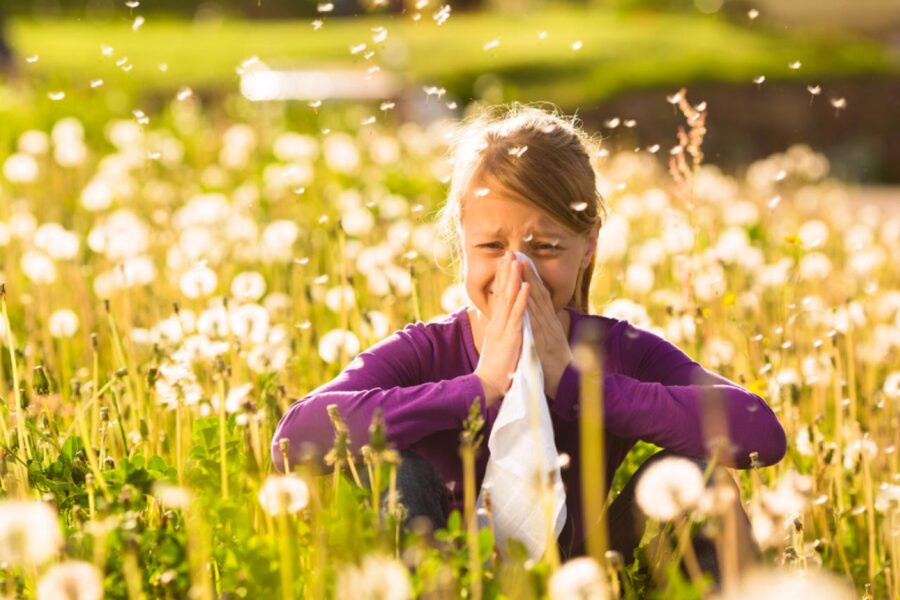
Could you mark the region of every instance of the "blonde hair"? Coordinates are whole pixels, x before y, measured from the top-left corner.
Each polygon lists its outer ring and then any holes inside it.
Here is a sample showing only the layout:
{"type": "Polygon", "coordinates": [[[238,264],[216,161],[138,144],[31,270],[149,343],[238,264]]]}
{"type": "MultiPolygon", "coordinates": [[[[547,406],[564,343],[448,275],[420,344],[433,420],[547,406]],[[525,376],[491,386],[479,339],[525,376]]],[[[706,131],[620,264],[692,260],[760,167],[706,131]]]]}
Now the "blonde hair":
{"type": "MultiPolygon", "coordinates": [[[[565,117],[552,105],[546,110],[537,106],[515,103],[487,108],[462,122],[452,138],[450,152],[453,169],[446,202],[438,212],[436,222],[439,233],[452,252],[454,261],[459,260],[459,244],[464,196],[473,184],[483,184],[488,178],[548,214],[575,234],[587,235],[595,225],[601,227],[607,213],[606,203],[599,191],[592,158],[596,156],[598,144],[582,130],[577,119],[565,117]]],[[[595,263],[596,252],[587,267],[580,270],[571,304],[580,312],[589,313],[589,290],[595,263]]]]}

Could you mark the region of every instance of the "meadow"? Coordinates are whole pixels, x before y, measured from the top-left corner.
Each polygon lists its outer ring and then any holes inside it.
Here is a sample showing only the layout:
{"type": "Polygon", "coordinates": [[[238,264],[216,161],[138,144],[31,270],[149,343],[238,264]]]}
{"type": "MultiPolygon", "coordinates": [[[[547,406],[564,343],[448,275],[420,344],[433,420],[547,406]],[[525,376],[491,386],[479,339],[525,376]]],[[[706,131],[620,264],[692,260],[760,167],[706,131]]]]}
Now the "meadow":
{"type": "MultiPolygon", "coordinates": [[[[34,87],[23,81],[1,88],[4,113],[23,117],[0,126],[0,324],[2,395],[0,414],[0,589],[9,598],[544,598],[709,598],[710,583],[677,570],[678,546],[662,558],[644,546],[629,569],[612,553],[559,565],[552,555],[537,561],[500,553],[489,530],[473,530],[474,506],[454,516],[433,542],[398,528],[402,514],[392,490],[397,458],[377,421],[364,461],[374,483],[358,486],[338,414],[336,444],[326,466],[305,460],[283,475],[271,464],[270,443],[277,420],[292,402],[340,372],[352,356],[408,323],[440,316],[467,302],[450,251],[436,236],[432,220],[446,193],[449,121],[403,122],[389,106],[254,104],[234,94],[211,100],[177,85],[158,102],[137,109],[128,94],[96,100],[88,89],[56,96],[53,81],[34,87]],[[385,489],[391,502],[372,502],[385,489]]],[[[658,98],[662,108],[683,111],[685,136],[638,149],[607,142],[594,157],[611,213],[601,232],[590,310],[660,333],[707,367],[762,395],[780,418],[788,437],[788,455],[776,466],[735,472],[762,556],[756,576],[741,583],[727,576],[720,597],[894,598],[900,594],[900,482],[898,478],[900,277],[890,258],[900,253],[900,217],[877,206],[854,206],[848,185],[830,177],[828,159],[801,144],[727,174],[702,158],[702,116],[708,109],[687,90],[658,98]]],[[[723,540],[714,487],[667,519],[678,529],[706,527],[723,540]]],[[[641,443],[622,467],[614,488],[654,449],[641,443]]],[[[473,421],[460,441],[463,460],[471,460],[479,438],[473,421]]]]}

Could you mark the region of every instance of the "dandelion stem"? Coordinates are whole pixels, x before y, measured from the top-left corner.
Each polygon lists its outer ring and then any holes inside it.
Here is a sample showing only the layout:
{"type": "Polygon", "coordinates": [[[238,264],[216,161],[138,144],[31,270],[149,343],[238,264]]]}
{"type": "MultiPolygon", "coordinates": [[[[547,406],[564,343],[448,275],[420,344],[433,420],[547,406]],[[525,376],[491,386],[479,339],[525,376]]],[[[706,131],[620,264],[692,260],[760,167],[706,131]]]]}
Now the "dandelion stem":
{"type": "Polygon", "coordinates": [[[281,588],[283,600],[292,600],[294,596],[293,591],[293,564],[292,551],[290,542],[289,529],[290,524],[288,518],[287,510],[282,510],[278,517],[279,541],[279,550],[281,567],[280,571],[281,577],[281,588]]]}
{"type": "MultiPolygon", "coordinates": [[[[218,415],[219,427],[220,472],[221,486],[221,491],[223,499],[227,499],[229,495],[226,443],[226,409],[225,402],[226,398],[225,393],[225,385],[224,376],[218,377],[219,397],[218,415]]],[[[287,466],[287,459],[285,456],[285,473],[288,473],[287,466]]]]}

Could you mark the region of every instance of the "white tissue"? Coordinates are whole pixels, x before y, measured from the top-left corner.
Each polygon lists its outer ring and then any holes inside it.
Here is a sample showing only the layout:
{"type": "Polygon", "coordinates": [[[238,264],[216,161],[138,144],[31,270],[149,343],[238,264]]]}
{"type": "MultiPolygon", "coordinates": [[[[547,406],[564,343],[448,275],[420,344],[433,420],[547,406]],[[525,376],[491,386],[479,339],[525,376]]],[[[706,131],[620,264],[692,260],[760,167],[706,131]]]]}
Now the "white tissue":
{"type": "MultiPolygon", "coordinates": [[[[558,453],[555,444],[552,423],[544,392],[543,372],[534,342],[529,316],[526,309],[523,319],[523,331],[522,350],[511,385],[503,401],[488,441],[490,455],[482,487],[490,492],[495,539],[499,548],[505,552],[507,539],[514,538],[525,544],[531,558],[536,560],[542,557],[547,548],[548,528],[544,499],[553,496],[552,522],[554,537],[558,538],[566,520],[566,497],[561,478],[558,453]],[[547,482],[549,476],[554,485],[542,495],[538,481],[547,482]]],[[[523,260],[537,276],[534,264],[527,255],[517,252],[516,257],[523,260]]],[[[488,523],[483,511],[479,510],[481,526],[488,523]]],[[[483,508],[483,493],[479,493],[477,504],[479,509],[483,508]]]]}

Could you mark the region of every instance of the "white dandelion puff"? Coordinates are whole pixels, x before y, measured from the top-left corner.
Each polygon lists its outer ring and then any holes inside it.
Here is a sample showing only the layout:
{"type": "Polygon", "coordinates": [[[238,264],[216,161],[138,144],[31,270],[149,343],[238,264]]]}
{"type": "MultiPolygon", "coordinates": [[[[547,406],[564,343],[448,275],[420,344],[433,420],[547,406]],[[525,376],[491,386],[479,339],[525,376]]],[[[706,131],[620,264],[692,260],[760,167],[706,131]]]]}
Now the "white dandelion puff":
{"type": "Polygon", "coordinates": [[[662,521],[668,521],[673,519],[696,506],[703,494],[704,488],[703,475],[698,465],[689,459],[678,457],[667,457],[651,464],[645,471],[638,482],[636,490],[636,500],[641,509],[647,516],[662,521]]]}
{"type": "Polygon", "coordinates": [[[179,286],[182,293],[187,297],[191,299],[195,299],[208,296],[215,290],[218,280],[216,273],[204,264],[198,264],[181,275],[179,282],[179,286]]]}
{"type": "Polygon", "coordinates": [[[3,561],[11,565],[40,565],[55,556],[63,541],[56,510],[49,504],[36,501],[2,500],[0,504],[0,555],[3,561]]]}
{"type": "Polygon", "coordinates": [[[70,338],[78,331],[79,325],[79,318],[71,309],[60,309],[53,312],[48,319],[48,328],[52,337],[57,338],[70,338]]]}
{"type": "Polygon", "coordinates": [[[385,600],[407,600],[413,597],[413,591],[408,571],[403,563],[390,557],[370,554],[365,557],[360,566],[352,565],[346,566],[338,572],[335,584],[335,597],[342,598],[361,598],[385,600]]]}
{"type": "Polygon", "coordinates": [[[595,600],[605,600],[610,597],[609,585],[605,574],[596,561],[589,557],[580,557],[568,561],[553,573],[548,583],[548,595],[551,600],[567,600],[572,599],[595,600]]]}
{"type": "Polygon", "coordinates": [[[307,484],[296,475],[269,475],[258,494],[258,499],[265,511],[272,516],[279,516],[283,514],[294,514],[305,508],[309,500],[309,490],[307,484]]]}
{"type": "Polygon", "coordinates": [[[157,482],[153,487],[153,494],[162,505],[169,508],[179,509],[183,510],[188,508],[192,500],[192,493],[186,488],[161,482],[157,482]]]}
{"type": "Polygon", "coordinates": [[[321,358],[328,363],[336,363],[340,358],[342,348],[346,357],[351,358],[358,354],[360,350],[360,343],[358,338],[353,332],[343,329],[334,329],[323,335],[319,342],[318,351],[321,358]]]}
{"type": "Polygon", "coordinates": [[[36,594],[37,600],[101,600],[104,595],[102,575],[98,568],[89,562],[70,560],[53,566],[46,571],[38,583],[36,594]]]}
{"type": "Polygon", "coordinates": [[[266,281],[262,274],[256,271],[246,271],[237,274],[232,280],[231,287],[231,291],[235,298],[241,301],[257,301],[265,294],[266,288],[266,281]]]}

